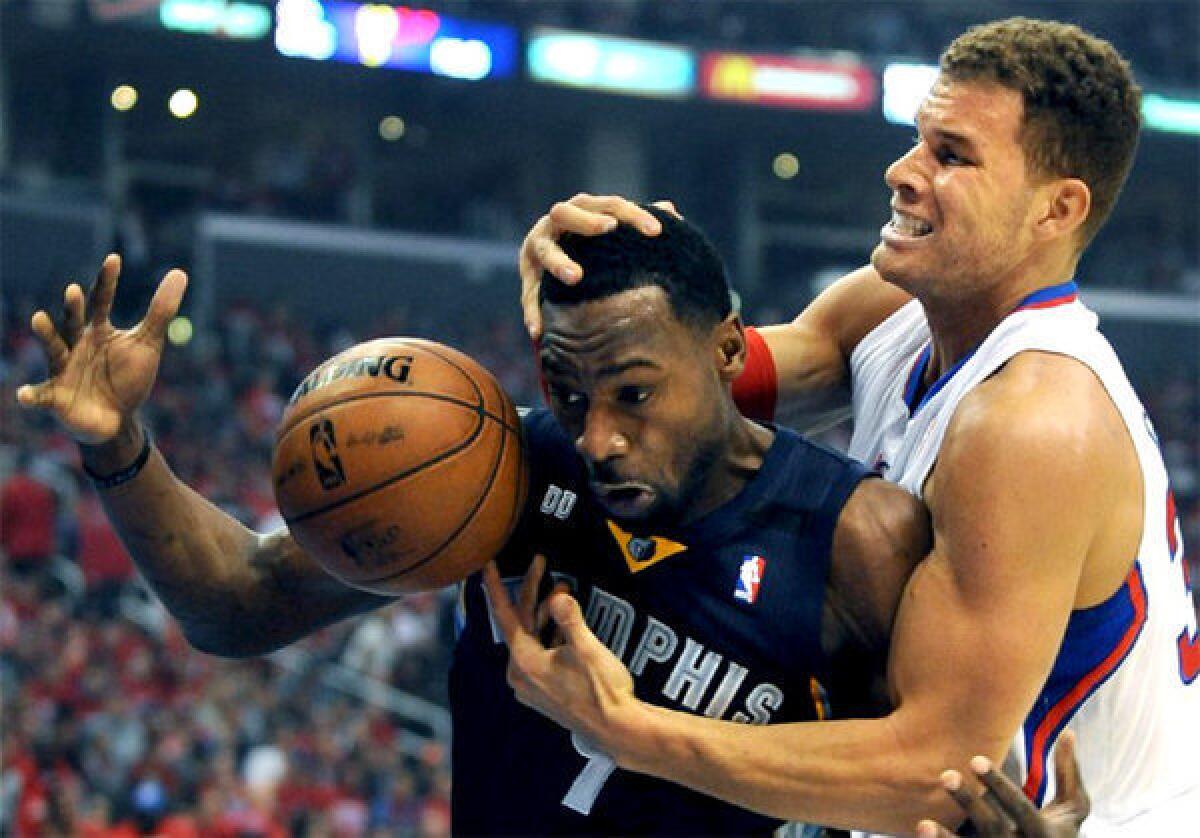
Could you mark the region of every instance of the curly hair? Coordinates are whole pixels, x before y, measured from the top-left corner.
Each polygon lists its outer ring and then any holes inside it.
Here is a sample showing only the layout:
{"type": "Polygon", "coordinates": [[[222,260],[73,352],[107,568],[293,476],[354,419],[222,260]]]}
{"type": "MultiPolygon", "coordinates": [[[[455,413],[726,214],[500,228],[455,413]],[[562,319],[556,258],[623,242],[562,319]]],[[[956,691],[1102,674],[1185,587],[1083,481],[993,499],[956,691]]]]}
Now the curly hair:
{"type": "Polygon", "coordinates": [[[1076,177],[1088,184],[1093,203],[1082,227],[1082,246],[1086,246],[1107,219],[1131,168],[1141,124],[1141,90],[1134,80],[1129,64],[1110,43],[1071,24],[1016,17],[975,26],[954,40],[940,56],[941,75],[953,81],[989,81],[1021,93],[1024,106],[1020,140],[1027,162],[1035,173],[1051,177],[1076,177]]]}
{"type": "Polygon", "coordinates": [[[596,236],[569,234],[561,236],[560,247],[583,268],[587,280],[567,286],[545,273],[540,288],[540,303],[573,304],[604,298],[641,287],[658,286],[666,292],[673,314],[683,323],[702,329],[711,328],[728,316],[732,308],[731,292],[723,263],[713,244],[696,226],[656,207],[642,205],[662,223],[662,233],[654,237],[647,237],[635,228],[623,223],[611,232],[596,236]]]}

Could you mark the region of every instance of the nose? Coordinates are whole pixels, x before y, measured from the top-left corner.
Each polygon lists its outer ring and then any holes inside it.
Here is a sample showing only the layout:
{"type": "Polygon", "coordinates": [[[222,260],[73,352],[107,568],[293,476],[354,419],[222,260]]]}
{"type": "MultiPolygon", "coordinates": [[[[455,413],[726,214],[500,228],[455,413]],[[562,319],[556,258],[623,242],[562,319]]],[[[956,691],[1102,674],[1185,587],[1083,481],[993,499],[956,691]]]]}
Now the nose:
{"type": "Polygon", "coordinates": [[[582,430],[575,443],[578,453],[593,464],[604,463],[623,456],[629,452],[629,441],[616,419],[610,412],[599,407],[593,407],[587,412],[582,430]]]}
{"type": "Polygon", "coordinates": [[[921,157],[925,143],[917,143],[904,154],[888,166],[885,172],[885,181],[889,188],[905,202],[912,202],[918,198],[927,179],[921,164],[921,157]]]}

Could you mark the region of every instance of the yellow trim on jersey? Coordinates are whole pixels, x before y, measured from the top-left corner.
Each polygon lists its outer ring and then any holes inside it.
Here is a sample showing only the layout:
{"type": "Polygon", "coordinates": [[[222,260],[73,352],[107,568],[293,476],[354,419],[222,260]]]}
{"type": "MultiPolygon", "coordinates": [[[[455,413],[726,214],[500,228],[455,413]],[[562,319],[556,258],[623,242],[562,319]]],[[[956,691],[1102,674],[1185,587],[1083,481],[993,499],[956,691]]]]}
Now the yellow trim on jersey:
{"type": "Polygon", "coordinates": [[[810,690],[814,705],[818,721],[825,721],[831,716],[831,712],[827,695],[825,690],[817,678],[810,676],[810,690]]]}
{"type": "Polygon", "coordinates": [[[622,554],[631,572],[637,573],[657,563],[687,550],[686,545],[658,536],[651,536],[647,538],[633,536],[611,520],[607,520],[608,527],[622,554]],[[631,554],[630,545],[636,539],[645,542],[649,542],[653,545],[653,549],[648,558],[640,559],[631,554]]]}

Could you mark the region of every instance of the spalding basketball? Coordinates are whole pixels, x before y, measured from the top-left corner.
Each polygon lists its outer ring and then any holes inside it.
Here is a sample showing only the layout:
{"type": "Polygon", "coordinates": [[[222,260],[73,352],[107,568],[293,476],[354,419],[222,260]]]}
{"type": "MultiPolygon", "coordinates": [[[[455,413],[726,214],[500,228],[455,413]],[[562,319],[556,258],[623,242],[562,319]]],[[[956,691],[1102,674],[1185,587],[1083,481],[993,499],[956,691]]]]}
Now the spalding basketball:
{"type": "Polygon", "coordinates": [[[408,338],[385,338],[357,345],[324,362],[302,381],[288,403],[277,436],[272,465],[275,496],[282,515],[297,542],[332,575],[352,586],[385,595],[431,590],[459,580],[483,566],[506,542],[518,519],[527,490],[527,473],[517,411],[492,375],[468,356],[435,342],[408,338]]]}

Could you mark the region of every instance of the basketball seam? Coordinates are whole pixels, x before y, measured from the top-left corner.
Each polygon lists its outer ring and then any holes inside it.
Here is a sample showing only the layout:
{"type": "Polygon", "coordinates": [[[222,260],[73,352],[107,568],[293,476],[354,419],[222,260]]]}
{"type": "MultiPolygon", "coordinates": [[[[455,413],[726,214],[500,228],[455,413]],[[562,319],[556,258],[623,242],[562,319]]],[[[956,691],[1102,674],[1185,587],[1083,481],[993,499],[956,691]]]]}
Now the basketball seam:
{"type": "MultiPolygon", "coordinates": [[[[483,394],[478,384],[470,373],[460,364],[430,346],[428,342],[417,344],[430,354],[440,359],[445,363],[456,369],[470,384],[476,395],[479,401],[477,407],[486,413],[486,408],[484,403],[483,394]]],[[[487,373],[489,377],[493,377],[490,372],[480,365],[478,366],[487,373]]]]}
{"type": "Polygon", "coordinates": [[[284,517],[285,522],[291,525],[340,507],[346,504],[426,469],[450,458],[471,446],[478,438],[482,431],[485,414],[479,408],[460,403],[462,407],[472,412],[479,420],[472,432],[461,442],[427,461],[402,472],[390,476],[385,480],[328,504],[292,517],[284,517]]]}
{"type": "Polygon", "coordinates": [[[322,412],[350,402],[374,398],[393,397],[420,397],[455,404],[478,414],[483,414],[507,427],[507,423],[501,418],[482,407],[482,400],[479,406],[459,398],[429,391],[389,390],[390,391],[366,393],[348,396],[326,404],[296,418],[277,433],[277,439],[281,439],[301,424],[322,412]]]}
{"type": "MultiPolygon", "coordinates": [[[[432,342],[416,339],[422,349],[437,357],[456,369],[471,383],[480,399],[479,409],[486,415],[499,423],[507,430],[520,436],[520,426],[519,417],[516,424],[510,426],[506,416],[499,416],[486,409],[483,400],[483,395],[479,388],[478,384],[468,371],[455,360],[439,351],[432,342]]],[[[511,399],[501,386],[495,375],[484,366],[476,362],[480,369],[487,374],[487,378],[495,388],[502,407],[511,404],[511,399]]]]}
{"type": "Polygon", "coordinates": [[[464,517],[461,523],[435,548],[427,555],[403,569],[380,577],[352,579],[355,584],[376,584],[401,578],[429,563],[458,538],[475,518],[487,499],[498,475],[510,430],[505,423],[480,410],[482,415],[493,419],[499,425],[502,436],[502,443],[486,482],[470,510],[464,517]]]}

